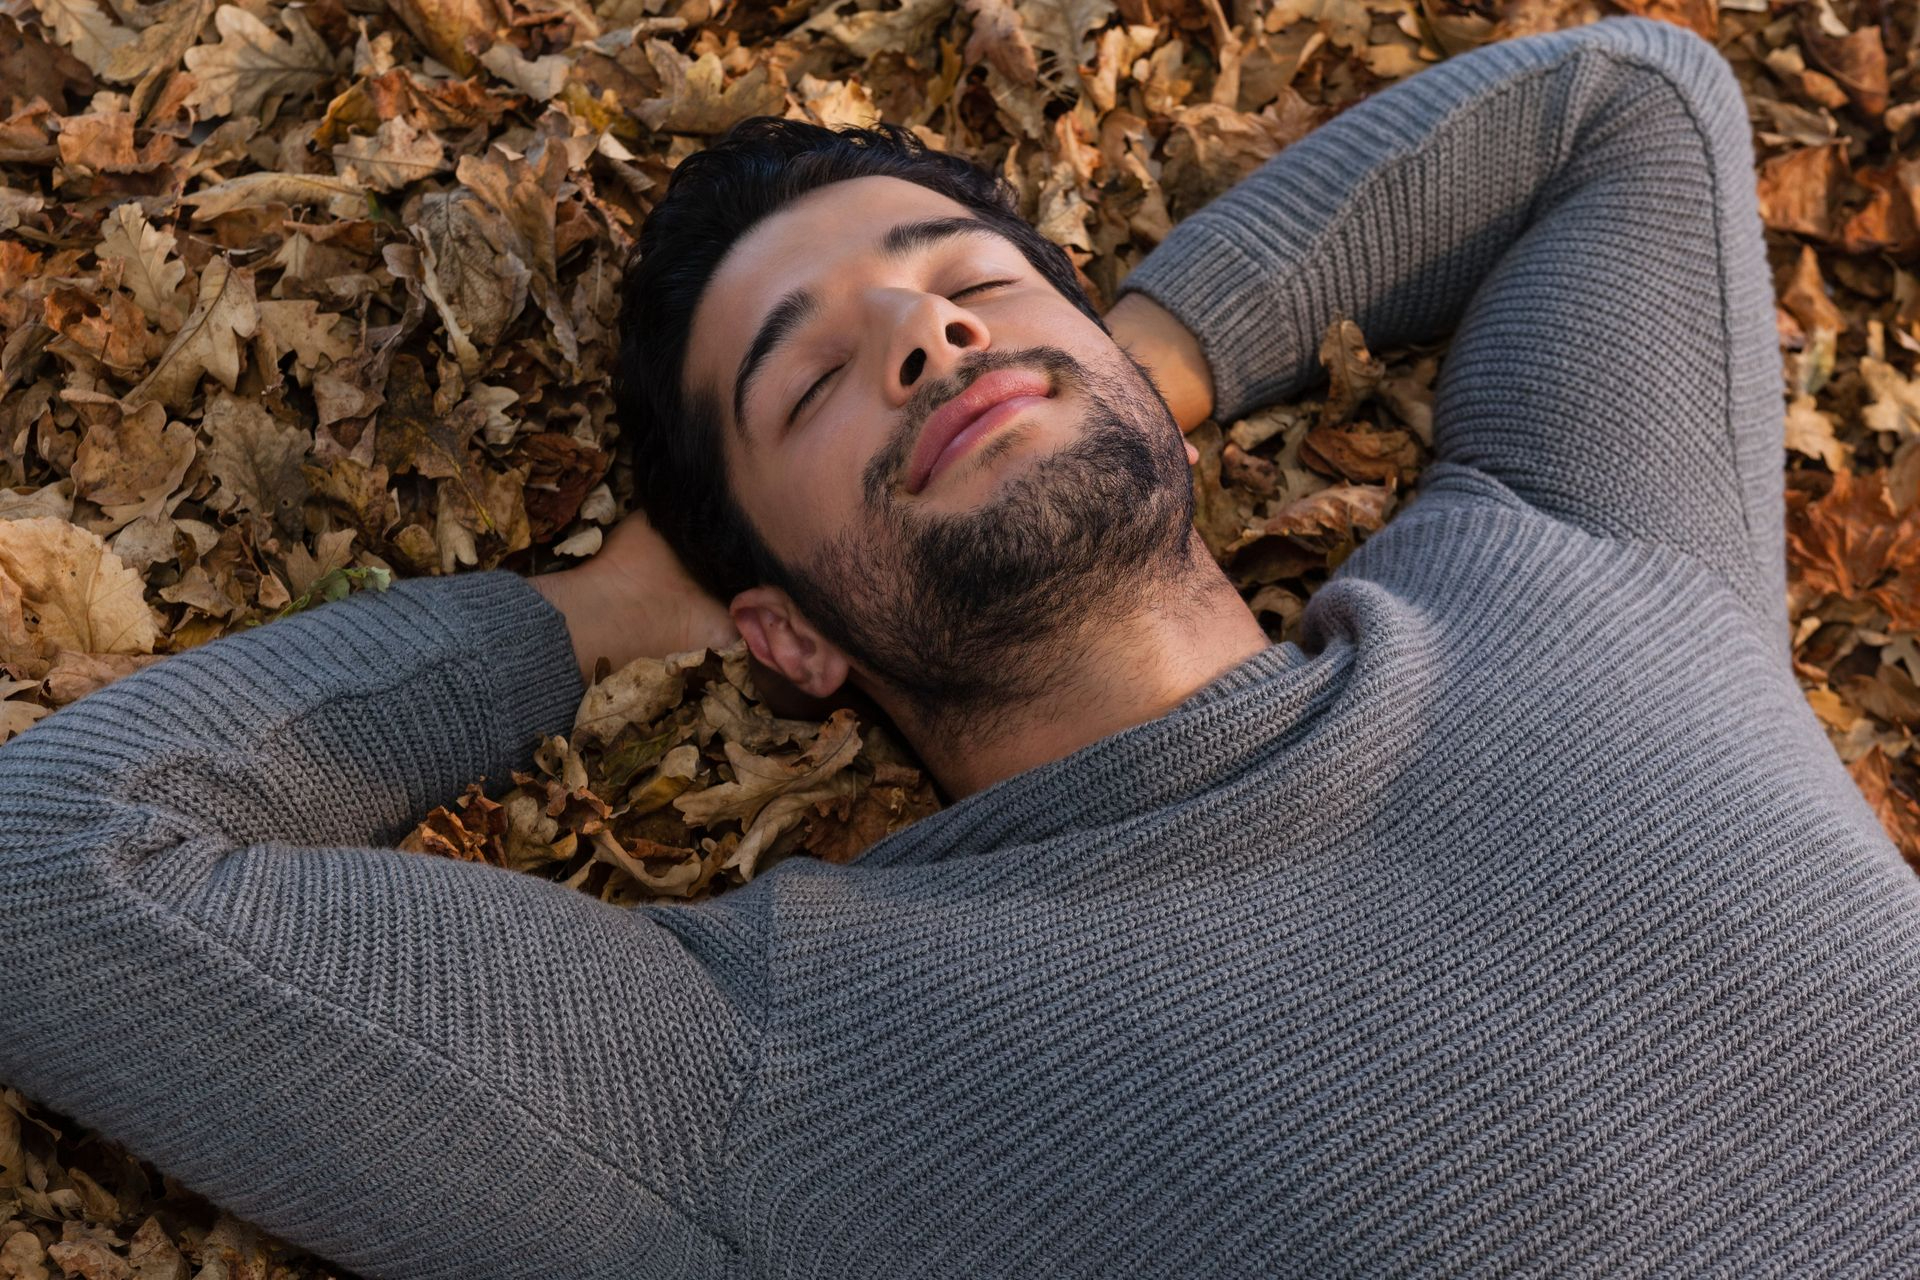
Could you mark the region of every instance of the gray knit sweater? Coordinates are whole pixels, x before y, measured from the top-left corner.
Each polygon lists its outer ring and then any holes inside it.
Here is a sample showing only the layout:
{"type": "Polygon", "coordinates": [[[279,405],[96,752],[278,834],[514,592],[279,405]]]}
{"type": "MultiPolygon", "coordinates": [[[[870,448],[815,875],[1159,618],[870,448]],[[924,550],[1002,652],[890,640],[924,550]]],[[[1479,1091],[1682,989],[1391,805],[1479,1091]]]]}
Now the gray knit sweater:
{"type": "Polygon", "coordinates": [[[469,780],[524,764],[535,735],[567,728],[581,690],[560,616],[510,573],[404,583],[172,657],[52,716],[0,751],[0,1078],[110,1134],[239,1214],[372,1277],[1105,1277],[1296,1274],[1883,1275],[1920,1270],[1920,892],[1821,734],[1789,672],[1783,604],[1780,373],[1741,93],[1714,50],[1676,27],[1618,19],[1460,55],[1343,113],[1178,228],[1126,283],[1167,306],[1202,339],[1223,420],[1307,386],[1327,320],[1351,314],[1378,348],[1451,333],[1424,493],[1311,600],[1300,643],[1269,647],[1169,713],[979,792],[839,866],[795,858],[712,902],[624,911],[531,877],[381,848],[469,780]]]}

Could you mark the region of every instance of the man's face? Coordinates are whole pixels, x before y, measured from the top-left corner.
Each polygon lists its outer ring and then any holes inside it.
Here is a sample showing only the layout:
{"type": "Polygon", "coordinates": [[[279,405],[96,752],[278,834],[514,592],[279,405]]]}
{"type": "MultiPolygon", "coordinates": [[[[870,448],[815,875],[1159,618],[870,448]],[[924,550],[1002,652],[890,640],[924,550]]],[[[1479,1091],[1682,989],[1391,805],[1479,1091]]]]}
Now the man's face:
{"type": "Polygon", "coordinates": [[[911,697],[928,701],[976,699],[1009,686],[991,669],[1013,649],[1060,628],[1062,610],[1087,610],[1146,571],[1169,571],[1185,558],[1192,499],[1181,434],[1139,366],[1004,239],[957,202],[904,179],[866,176],[814,190],[754,227],[725,256],[696,309],[683,377],[720,405],[726,466],[735,499],[797,582],[793,601],[828,638],[911,697]]]}

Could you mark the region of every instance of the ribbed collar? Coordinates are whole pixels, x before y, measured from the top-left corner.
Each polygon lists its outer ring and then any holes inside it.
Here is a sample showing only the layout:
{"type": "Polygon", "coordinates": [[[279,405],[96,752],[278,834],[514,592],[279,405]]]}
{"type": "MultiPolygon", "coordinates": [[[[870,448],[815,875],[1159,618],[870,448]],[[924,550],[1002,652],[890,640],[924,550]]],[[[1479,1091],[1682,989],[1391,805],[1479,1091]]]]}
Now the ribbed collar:
{"type": "Polygon", "coordinates": [[[1077,828],[1108,824],[1164,806],[1238,773],[1299,733],[1343,683],[1354,652],[1345,638],[1310,656],[1292,642],[1271,645],[1210,681],[1165,715],[1104,737],[1070,754],[999,781],[875,844],[850,866],[857,868],[898,866],[1046,839],[1077,828]]]}

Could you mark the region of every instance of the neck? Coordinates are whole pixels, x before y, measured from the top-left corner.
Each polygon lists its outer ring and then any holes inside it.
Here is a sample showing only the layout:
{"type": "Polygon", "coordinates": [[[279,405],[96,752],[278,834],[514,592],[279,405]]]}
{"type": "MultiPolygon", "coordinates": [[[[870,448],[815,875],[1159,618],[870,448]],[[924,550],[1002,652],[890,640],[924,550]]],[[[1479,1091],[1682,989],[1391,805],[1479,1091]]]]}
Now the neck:
{"type": "Polygon", "coordinates": [[[1195,534],[1189,572],[1134,612],[1117,619],[1105,614],[1066,645],[1051,648],[1067,655],[1034,674],[1044,693],[930,722],[897,705],[888,709],[949,798],[955,801],[1013,775],[1062,757],[1107,736],[1166,714],[1206,684],[1268,647],[1272,643],[1195,534]]]}

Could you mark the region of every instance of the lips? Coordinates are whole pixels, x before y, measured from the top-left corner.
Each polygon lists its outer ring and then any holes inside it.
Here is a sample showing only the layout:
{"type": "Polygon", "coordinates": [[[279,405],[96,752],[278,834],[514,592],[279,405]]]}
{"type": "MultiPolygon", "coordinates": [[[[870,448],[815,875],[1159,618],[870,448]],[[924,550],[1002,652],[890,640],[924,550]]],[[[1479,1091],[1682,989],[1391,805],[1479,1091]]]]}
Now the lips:
{"type": "Polygon", "coordinates": [[[907,492],[918,493],[926,485],[947,446],[987,411],[1009,400],[1021,397],[1045,397],[1052,394],[1051,382],[1046,375],[1037,371],[1018,369],[999,369],[982,375],[961,393],[945,402],[925,420],[912,454],[908,471],[907,492]]]}

